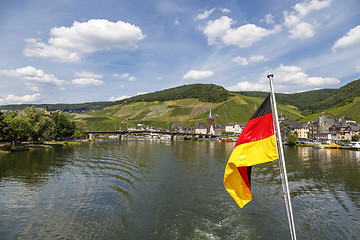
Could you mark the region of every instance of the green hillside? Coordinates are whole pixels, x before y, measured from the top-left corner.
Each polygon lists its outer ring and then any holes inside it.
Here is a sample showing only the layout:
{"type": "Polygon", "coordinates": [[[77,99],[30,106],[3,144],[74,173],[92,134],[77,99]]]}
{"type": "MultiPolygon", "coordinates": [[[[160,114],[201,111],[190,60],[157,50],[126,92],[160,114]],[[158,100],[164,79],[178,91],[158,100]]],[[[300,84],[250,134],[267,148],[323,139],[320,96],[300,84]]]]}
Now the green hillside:
{"type": "MultiPolygon", "coordinates": [[[[219,86],[211,84],[191,84],[137,96],[114,102],[101,102],[77,104],[34,105],[38,107],[48,107],[52,110],[66,110],[78,112],[70,114],[78,125],[83,125],[86,129],[101,130],[112,130],[134,126],[141,121],[144,125],[161,128],[182,127],[195,127],[198,122],[205,122],[211,108],[216,124],[223,125],[233,122],[244,123],[248,121],[268,93],[264,92],[230,92],[219,86]]],[[[316,119],[322,112],[326,112],[337,117],[348,116],[360,123],[360,80],[356,80],[338,89],[324,89],[292,94],[276,94],[278,105],[278,113],[284,113],[288,120],[311,121],[316,119]]],[[[7,105],[0,108],[8,110],[21,110],[30,105],[7,105]]]]}
{"type": "MultiPolygon", "coordinates": [[[[206,119],[209,115],[210,107],[215,120],[215,124],[224,125],[233,122],[240,123],[244,123],[248,121],[264,99],[244,96],[234,95],[227,100],[219,103],[209,102],[203,102],[198,99],[192,98],[164,101],[145,102],[145,101],[140,102],[126,103],[110,106],[102,110],[94,112],[89,112],[85,114],[73,114],[74,119],[81,125],[85,125],[88,129],[99,130],[109,130],[122,129],[134,126],[141,122],[146,126],[152,126],[160,128],[171,128],[175,126],[180,127],[195,127],[197,123],[201,122],[206,123],[206,119]]],[[[302,117],[294,106],[285,105],[279,104],[279,111],[283,112],[289,119],[299,119],[302,117]]]]}

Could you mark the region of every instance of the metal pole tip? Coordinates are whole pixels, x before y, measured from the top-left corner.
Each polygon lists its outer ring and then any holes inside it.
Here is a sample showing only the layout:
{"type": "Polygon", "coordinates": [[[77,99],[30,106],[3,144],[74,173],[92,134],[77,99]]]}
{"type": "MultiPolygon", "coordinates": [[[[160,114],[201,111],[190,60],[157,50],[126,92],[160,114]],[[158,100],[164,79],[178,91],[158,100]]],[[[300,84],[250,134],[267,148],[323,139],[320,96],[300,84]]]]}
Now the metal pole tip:
{"type": "Polygon", "coordinates": [[[266,76],[269,78],[274,76],[272,75],[274,74],[270,74],[266,76]]]}

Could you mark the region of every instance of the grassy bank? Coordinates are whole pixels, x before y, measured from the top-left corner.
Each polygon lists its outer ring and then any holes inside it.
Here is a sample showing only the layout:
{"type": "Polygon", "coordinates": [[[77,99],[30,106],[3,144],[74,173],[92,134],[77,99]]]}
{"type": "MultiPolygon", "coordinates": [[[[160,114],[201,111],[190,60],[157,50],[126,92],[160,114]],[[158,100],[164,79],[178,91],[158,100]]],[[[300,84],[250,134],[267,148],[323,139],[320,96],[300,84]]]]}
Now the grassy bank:
{"type": "Polygon", "coordinates": [[[11,145],[7,143],[0,145],[0,154],[7,154],[15,152],[28,151],[30,151],[42,149],[48,149],[56,147],[63,147],[80,144],[83,143],[90,141],[88,140],[82,140],[80,141],[56,141],[37,143],[23,143],[19,145],[11,145]]]}

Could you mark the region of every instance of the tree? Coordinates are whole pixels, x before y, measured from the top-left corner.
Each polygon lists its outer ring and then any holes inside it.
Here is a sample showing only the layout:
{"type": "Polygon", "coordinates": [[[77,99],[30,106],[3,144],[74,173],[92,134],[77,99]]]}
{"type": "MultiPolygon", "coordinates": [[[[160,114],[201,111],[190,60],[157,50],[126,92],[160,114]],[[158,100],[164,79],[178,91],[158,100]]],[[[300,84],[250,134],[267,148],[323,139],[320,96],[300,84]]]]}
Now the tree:
{"type": "Polygon", "coordinates": [[[280,129],[281,135],[283,139],[287,138],[289,135],[290,133],[291,135],[291,129],[292,131],[291,127],[288,122],[284,121],[281,121],[280,124],[280,129]]]}
{"type": "Polygon", "coordinates": [[[76,128],[74,131],[73,135],[70,137],[77,139],[86,138],[86,136],[85,131],[81,128],[76,128]]]}
{"type": "Polygon", "coordinates": [[[33,106],[34,107],[26,108],[24,111],[23,116],[25,120],[29,126],[29,138],[34,142],[39,140],[40,139],[45,139],[49,138],[52,134],[54,126],[54,124],[50,116],[45,114],[45,112],[41,110],[37,109],[33,106]]]}
{"type": "Polygon", "coordinates": [[[5,117],[4,122],[5,120],[5,124],[4,133],[5,133],[4,138],[5,141],[10,141],[15,143],[19,140],[17,139],[25,140],[28,138],[29,126],[27,122],[17,113],[15,112],[11,112],[10,114],[5,117]]]}
{"type": "Polygon", "coordinates": [[[352,138],[351,142],[352,141],[356,141],[357,143],[360,139],[360,135],[358,133],[357,135],[353,135],[352,138]]]}
{"type": "Polygon", "coordinates": [[[70,121],[68,117],[64,114],[60,113],[53,113],[51,117],[54,123],[54,130],[53,135],[52,137],[56,139],[61,138],[66,138],[70,137],[74,134],[75,128],[75,123],[70,121]]]}
{"type": "Polygon", "coordinates": [[[298,140],[298,136],[296,132],[292,134],[291,134],[286,137],[286,141],[288,145],[295,145],[298,140]]]}
{"type": "Polygon", "coordinates": [[[5,141],[6,135],[7,122],[5,121],[5,117],[4,113],[0,111],[0,141],[5,141]]]}

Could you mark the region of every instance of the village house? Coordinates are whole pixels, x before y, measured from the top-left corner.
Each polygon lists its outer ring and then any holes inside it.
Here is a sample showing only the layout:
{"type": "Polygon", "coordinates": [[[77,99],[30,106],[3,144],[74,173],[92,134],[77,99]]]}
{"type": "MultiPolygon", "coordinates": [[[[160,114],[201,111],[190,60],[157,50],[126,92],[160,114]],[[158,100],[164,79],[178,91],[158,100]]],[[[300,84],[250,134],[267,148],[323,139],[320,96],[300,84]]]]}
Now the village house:
{"type": "Polygon", "coordinates": [[[309,138],[313,139],[317,139],[322,135],[320,134],[328,133],[331,131],[329,130],[335,123],[334,119],[330,119],[325,117],[324,113],[323,113],[314,121],[310,122],[309,127],[309,138]]]}
{"type": "Polygon", "coordinates": [[[278,118],[279,120],[279,122],[286,121],[286,118],[284,114],[282,113],[281,113],[278,118]]]}
{"type": "Polygon", "coordinates": [[[318,133],[316,136],[316,140],[320,142],[326,142],[328,144],[334,143],[337,139],[336,138],[336,134],[332,133],[318,133]]]}
{"type": "Polygon", "coordinates": [[[140,130],[136,127],[132,126],[133,127],[129,127],[128,130],[129,131],[136,131],[140,130]]]}
{"type": "MultiPolygon", "coordinates": [[[[212,112],[210,108],[209,115],[207,118],[207,122],[206,126],[204,123],[198,123],[195,128],[195,134],[205,134],[210,133],[210,128],[215,125],[214,120],[215,120],[213,116],[212,118],[212,112]]],[[[215,130],[214,131],[215,133],[215,130]]]]}
{"type": "Polygon", "coordinates": [[[183,132],[182,130],[183,128],[184,122],[174,122],[172,126],[172,129],[176,131],[183,132]]]}
{"type": "MultiPolygon", "coordinates": [[[[351,140],[353,136],[359,134],[360,130],[360,126],[354,120],[349,117],[342,117],[338,119],[337,118],[326,113],[322,113],[315,121],[298,123],[297,121],[293,120],[286,120],[287,124],[294,133],[296,131],[300,140],[311,139],[322,141],[330,143],[331,142],[338,141],[351,140]],[[329,118],[325,117],[328,116],[329,118]]],[[[282,115],[283,119],[286,117],[282,115]]]]}
{"type": "Polygon", "coordinates": [[[198,123],[195,128],[195,134],[207,134],[207,128],[205,124],[203,123],[198,123]]]}
{"type": "Polygon", "coordinates": [[[302,122],[298,124],[297,125],[294,130],[295,131],[297,132],[298,138],[298,139],[302,140],[304,139],[308,139],[309,137],[310,127],[308,122],[302,122]]]}
{"type": "Polygon", "coordinates": [[[353,136],[359,134],[360,128],[360,127],[356,122],[351,119],[351,120],[348,118],[341,118],[340,117],[339,122],[335,123],[329,130],[331,132],[335,134],[336,134],[336,140],[340,141],[349,140],[351,141],[352,137],[353,136]]]}
{"type": "Polygon", "coordinates": [[[224,126],[218,125],[212,125],[210,128],[209,134],[216,135],[221,135],[222,133],[223,131],[224,133],[225,128],[224,126]]]}
{"type": "Polygon", "coordinates": [[[53,111],[52,111],[47,107],[43,108],[35,108],[38,110],[43,110],[46,115],[50,115],[53,114],[53,111]]]}
{"type": "Polygon", "coordinates": [[[232,133],[239,134],[242,132],[242,129],[240,125],[236,123],[230,123],[226,125],[225,124],[225,129],[224,131],[228,133],[232,133]]]}
{"type": "Polygon", "coordinates": [[[191,134],[195,133],[195,129],[190,127],[183,127],[182,130],[182,132],[186,134],[186,133],[191,134]]]}

